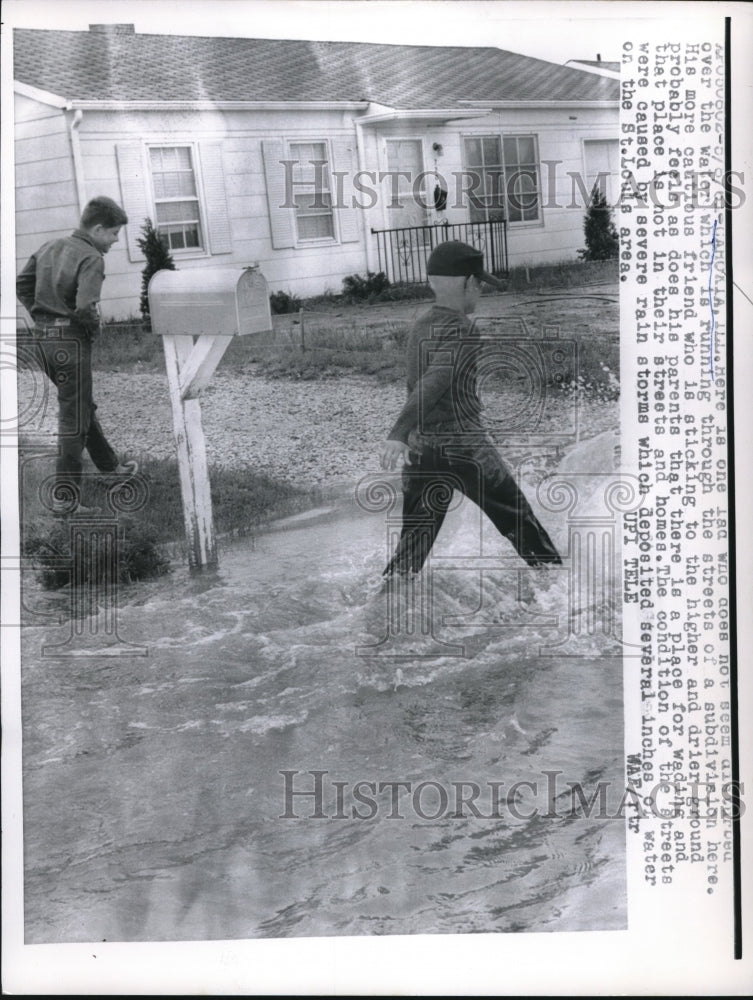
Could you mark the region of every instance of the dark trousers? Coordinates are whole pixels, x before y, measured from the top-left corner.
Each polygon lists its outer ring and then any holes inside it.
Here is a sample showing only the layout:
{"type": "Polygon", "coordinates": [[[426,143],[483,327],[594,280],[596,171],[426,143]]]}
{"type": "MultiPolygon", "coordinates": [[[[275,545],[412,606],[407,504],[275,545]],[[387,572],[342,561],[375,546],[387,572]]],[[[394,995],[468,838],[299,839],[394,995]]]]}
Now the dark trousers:
{"type": "Polygon", "coordinates": [[[110,445],[97,418],[92,392],[91,341],[88,335],[72,326],[59,330],[38,330],[33,340],[32,353],[40,368],[56,386],[59,406],[58,429],[58,456],[56,464],[56,496],[63,500],[71,491],[76,499],[81,499],[82,459],[83,449],[87,450],[95,466],[102,472],[111,472],[118,466],[118,456],[110,445]]]}
{"type": "Polygon", "coordinates": [[[511,541],[519,555],[530,565],[561,564],[561,559],[549,536],[534,514],[528,502],[490,440],[481,434],[478,440],[454,444],[437,440],[432,444],[422,444],[420,453],[411,450],[411,464],[403,466],[403,496],[402,529],[397,548],[383,575],[388,576],[395,573],[418,572],[423,565],[442,525],[455,489],[459,490],[476,504],[490,519],[500,533],[511,541]]]}

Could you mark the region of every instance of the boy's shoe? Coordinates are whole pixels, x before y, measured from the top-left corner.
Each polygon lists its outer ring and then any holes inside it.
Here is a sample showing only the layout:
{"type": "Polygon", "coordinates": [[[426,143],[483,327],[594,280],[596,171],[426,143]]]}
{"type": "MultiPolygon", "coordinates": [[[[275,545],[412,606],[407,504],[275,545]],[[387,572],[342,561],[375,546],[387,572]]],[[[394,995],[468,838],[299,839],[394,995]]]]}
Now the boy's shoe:
{"type": "Polygon", "coordinates": [[[128,460],[117,465],[115,469],[106,472],[102,474],[108,486],[115,485],[125,479],[133,477],[137,474],[139,469],[138,462],[134,460],[128,460]]]}
{"type": "Polygon", "coordinates": [[[119,464],[110,474],[111,475],[120,477],[125,476],[133,476],[138,473],[139,467],[137,460],[128,460],[119,464]]]}

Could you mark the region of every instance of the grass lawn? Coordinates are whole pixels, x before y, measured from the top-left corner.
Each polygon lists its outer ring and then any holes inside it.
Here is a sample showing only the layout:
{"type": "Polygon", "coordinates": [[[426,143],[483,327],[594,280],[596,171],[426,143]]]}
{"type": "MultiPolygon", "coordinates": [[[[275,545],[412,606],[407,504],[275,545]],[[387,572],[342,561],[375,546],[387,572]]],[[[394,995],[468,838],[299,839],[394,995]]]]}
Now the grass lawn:
{"type": "MultiPolygon", "coordinates": [[[[595,405],[613,406],[619,394],[619,313],[615,261],[600,266],[575,264],[514,271],[509,277],[509,293],[483,296],[477,314],[480,329],[491,336],[519,334],[524,338],[558,338],[573,345],[567,356],[577,359],[549,389],[563,394],[563,407],[573,394],[595,405]]],[[[232,339],[219,367],[227,375],[250,373],[277,380],[341,379],[349,374],[372,377],[379,382],[401,382],[404,378],[404,344],[412,321],[428,302],[417,299],[415,289],[408,299],[353,306],[332,295],[306,302],[302,312],[274,316],[274,329],[269,334],[232,339]]],[[[150,460],[141,470],[138,485],[145,497],[139,509],[117,515],[126,540],[120,561],[121,578],[124,582],[166,572],[169,567],[160,545],[185,538],[176,460],[150,460]]],[[[302,510],[313,499],[310,493],[258,472],[221,468],[210,470],[216,532],[244,532],[270,518],[302,510]]],[[[41,499],[45,478],[27,443],[20,442],[23,477],[23,552],[38,566],[45,586],[56,587],[68,582],[70,569],[58,567],[69,555],[66,523],[54,519],[41,499]]],[[[93,349],[93,368],[102,371],[165,371],[161,339],[134,322],[106,324],[93,349]]],[[[84,503],[110,513],[107,491],[100,478],[94,476],[85,488],[84,503]]]]}

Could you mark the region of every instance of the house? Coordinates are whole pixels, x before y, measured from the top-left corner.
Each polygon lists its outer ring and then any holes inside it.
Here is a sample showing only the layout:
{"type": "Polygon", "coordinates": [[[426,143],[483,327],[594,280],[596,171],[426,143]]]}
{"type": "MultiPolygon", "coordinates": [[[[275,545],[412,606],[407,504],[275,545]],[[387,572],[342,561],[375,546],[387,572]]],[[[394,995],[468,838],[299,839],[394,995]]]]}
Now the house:
{"type": "Polygon", "coordinates": [[[88,31],[16,30],[14,36],[17,267],[45,240],[71,231],[83,204],[94,195],[106,194],[123,203],[131,221],[108,257],[103,316],[120,319],[137,313],[143,258],[136,243],[145,216],[155,221],[180,269],[260,264],[271,288],[303,295],[340,290],[344,275],[384,270],[393,281],[423,281],[427,250],[442,239],[460,237],[483,247],[492,268],[574,259],[583,242],[584,201],[599,173],[618,176],[618,80],[493,48],[443,47],[141,34],[130,25],[91,25],[88,31]]]}

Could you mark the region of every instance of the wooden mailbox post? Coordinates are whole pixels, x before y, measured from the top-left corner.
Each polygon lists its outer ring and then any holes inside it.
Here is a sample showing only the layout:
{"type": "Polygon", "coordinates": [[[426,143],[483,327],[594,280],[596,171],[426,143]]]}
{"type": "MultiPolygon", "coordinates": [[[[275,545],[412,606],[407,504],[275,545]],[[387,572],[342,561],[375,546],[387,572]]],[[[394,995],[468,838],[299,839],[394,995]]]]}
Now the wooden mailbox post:
{"type": "Polygon", "coordinates": [[[255,265],[242,270],[225,268],[158,271],[147,287],[153,332],[162,336],[171,401],[190,568],[199,570],[216,566],[218,562],[205,443],[201,420],[200,393],[208,384],[232,337],[264,332],[272,329],[267,281],[255,265]]]}

